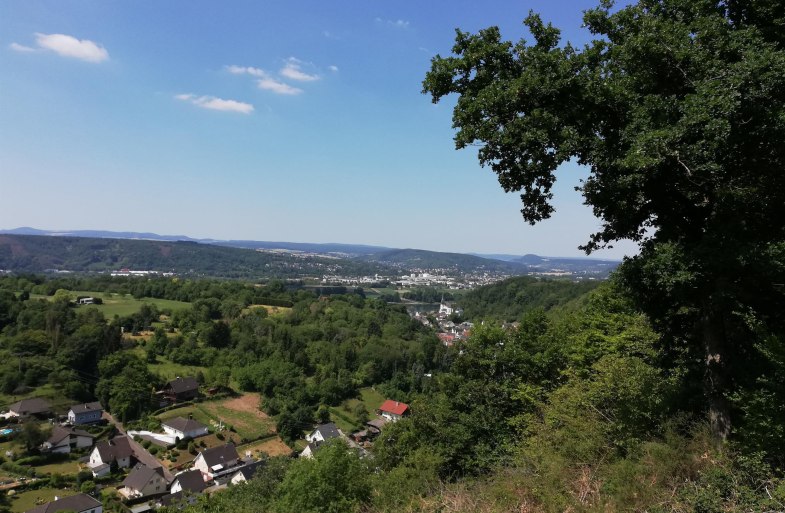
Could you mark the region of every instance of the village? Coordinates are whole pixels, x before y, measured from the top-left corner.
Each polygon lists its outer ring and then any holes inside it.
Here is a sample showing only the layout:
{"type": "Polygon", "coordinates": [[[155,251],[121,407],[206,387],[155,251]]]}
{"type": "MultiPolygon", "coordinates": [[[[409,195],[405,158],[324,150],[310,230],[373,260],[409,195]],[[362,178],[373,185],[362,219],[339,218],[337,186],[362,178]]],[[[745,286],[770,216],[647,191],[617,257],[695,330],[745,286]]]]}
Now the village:
{"type": "Polygon", "coordinates": [[[29,476],[3,481],[0,487],[11,496],[23,493],[32,498],[40,486],[76,481],[81,493],[64,491],[48,500],[37,495],[25,513],[49,513],[59,511],[73,511],[79,513],[102,513],[107,505],[116,504],[123,511],[141,513],[167,506],[181,507],[195,502],[200,495],[216,493],[249,480],[271,455],[310,458],[327,443],[340,439],[361,457],[368,457],[373,441],[388,424],[409,415],[409,405],[389,399],[382,402],[361,429],[347,433],[333,422],[317,424],[293,450],[281,441],[265,414],[258,407],[259,395],[229,393],[212,388],[204,390],[193,376],[174,378],[154,394],[160,406],[156,416],[160,421],[156,429],[129,429],[96,402],[71,405],[66,412],[59,411],[43,398],[24,399],[12,404],[1,416],[0,442],[5,449],[3,469],[26,470],[29,476]],[[41,443],[35,443],[35,433],[47,436],[41,443]],[[23,444],[9,445],[14,437],[23,444]]]}

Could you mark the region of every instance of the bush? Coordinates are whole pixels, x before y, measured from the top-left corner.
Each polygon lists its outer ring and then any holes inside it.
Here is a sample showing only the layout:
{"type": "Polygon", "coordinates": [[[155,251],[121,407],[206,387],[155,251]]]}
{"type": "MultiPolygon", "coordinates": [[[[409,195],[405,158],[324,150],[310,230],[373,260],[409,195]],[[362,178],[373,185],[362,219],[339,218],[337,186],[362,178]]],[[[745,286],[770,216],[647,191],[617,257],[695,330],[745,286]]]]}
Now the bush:
{"type": "Polygon", "coordinates": [[[93,493],[96,487],[94,482],[92,480],[88,480],[83,482],[80,487],[80,491],[85,494],[89,494],[93,493]]]}
{"type": "Polygon", "coordinates": [[[224,435],[221,433],[217,433],[216,436],[217,439],[221,441],[224,441],[225,439],[224,435]]]}

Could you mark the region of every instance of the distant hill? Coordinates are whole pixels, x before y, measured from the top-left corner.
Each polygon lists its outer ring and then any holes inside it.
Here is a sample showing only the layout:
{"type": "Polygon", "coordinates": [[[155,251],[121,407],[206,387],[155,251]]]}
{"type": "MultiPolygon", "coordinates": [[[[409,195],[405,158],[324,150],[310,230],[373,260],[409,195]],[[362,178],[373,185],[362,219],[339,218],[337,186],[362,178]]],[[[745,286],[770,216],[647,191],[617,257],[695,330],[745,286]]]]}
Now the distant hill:
{"type": "Polygon", "coordinates": [[[485,258],[467,254],[438,252],[414,249],[395,249],[364,256],[363,261],[376,262],[395,267],[414,270],[421,269],[427,269],[434,270],[441,269],[460,272],[499,272],[513,274],[523,274],[526,270],[520,264],[485,258]]]}
{"type": "Polygon", "coordinates": [[[20,272],[68,271],[85,272],[102,272],[127,268],[133,270],[148,270],[189,275],[252,279],[276,277],[285,278],[299,278],[305,276],[321,276],[325,274],[388,274],[396,271],[379,264],[351,260],[266,252],[185,241],[168,241],[28,235],[2,234],[0,238],[0,268],[20,272]]]}
{"type": "Polygon", "coordinates": [[[0,259],[0,269],[18,265],[30,271],[40,272],[45,269],[98,270],[113,269],[118,262],[131,262],[130,266],[174,266],[179,269],[216,276],[255,276],[259,274],[281,276],[336,274],[350,275],[385,274],[424,270],[450,273],[475,273],[484,272],[506,275],[529,274],[603,279],[618,265],[618,261],[583,258],[543,257],[531,254],[522,256],[503,254],[486,255],[439,252],[416,249],[396,249],[370,245],[335,243],[309,243],[239,240],[196,239],[185,235],[162,235],[146,232],[118,232],[95,230],[56,231],[25,227],[0,231],[9,236],[47,236],[54,239],[60,238],[73,239],[79,237],[97,240],[120,240],[167,243],[188,242],[214,248],[201,254],[192,248],[192,256],[187,259],[183,251],[176,251],[177,258],[162,260],[143,255],[142,246],[116,245],[113,253],[107,250],[87,256],[81,243],[73,243],[85,260],[75,260],[66,254],[50,253],[43,249],[44,243],[39,243],[42,254],[33,253],[21,260],[0,259]],[[268,255],[268,261],[257,255],[237,259],[239,254],[220,253],[215,248],[234,249],[252,249],[268,255]],[[224,256],[230,259],[223,265],[210,260],[224,256]],[[231,269],[233,262],[238,264],[239,268],[231,269]],[[119,248],[132,252],[125,255],[119,248]]]}
{"type": "Polygon", "coordinates": [[[234,240],[198,239],[183,235],[163,235],[147,232],[120,232],[96,230],[84,230],[62,231],[43,230],[27,227],[5,230],[0,230],[0,234],[52,236],[65,236],[95,238],[130,239],[166,241],[189,241],[222,246],[251,249],[278,249],[323,254],[336,254],[350,256],[365,255],[391,249],[386,247],[337,243],[306,243],[234,240]]]}

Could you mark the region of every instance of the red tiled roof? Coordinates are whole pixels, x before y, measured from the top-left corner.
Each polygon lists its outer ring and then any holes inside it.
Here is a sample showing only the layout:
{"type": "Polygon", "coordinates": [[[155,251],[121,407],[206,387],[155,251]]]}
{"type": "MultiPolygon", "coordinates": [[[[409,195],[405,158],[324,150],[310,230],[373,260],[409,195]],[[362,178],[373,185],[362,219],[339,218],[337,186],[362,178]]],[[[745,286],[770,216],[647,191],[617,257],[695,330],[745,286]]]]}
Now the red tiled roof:
{"type": "Polygon", "coordinates": [[[380,406],[380,411],[384,412],[388,412],[397,415],[402,415],[408,410],[409,406],[404,403],[391,400],[387,400],[380,406]]]}

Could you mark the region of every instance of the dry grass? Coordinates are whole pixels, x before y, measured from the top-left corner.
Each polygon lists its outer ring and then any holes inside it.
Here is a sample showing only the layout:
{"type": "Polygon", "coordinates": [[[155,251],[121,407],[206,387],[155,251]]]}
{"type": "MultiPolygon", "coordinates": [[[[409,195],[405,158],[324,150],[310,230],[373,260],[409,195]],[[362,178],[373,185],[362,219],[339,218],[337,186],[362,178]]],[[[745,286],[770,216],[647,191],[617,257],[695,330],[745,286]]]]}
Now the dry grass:
{"type": "Polygon", "coordinates": [[[271,457],[288,455],[292,453],[292,449],[285,444],[279,437],[276,437],[271,439],[238,446],[237,450],[240,455],[244,456],[246,451],[251,451],[253,457],[257,458],[261,456],[263,453],[271,457]]]}

